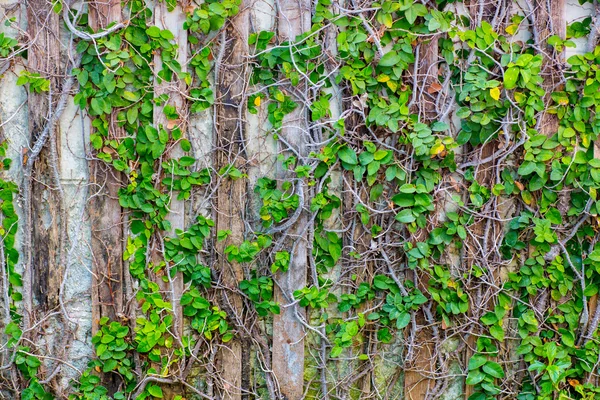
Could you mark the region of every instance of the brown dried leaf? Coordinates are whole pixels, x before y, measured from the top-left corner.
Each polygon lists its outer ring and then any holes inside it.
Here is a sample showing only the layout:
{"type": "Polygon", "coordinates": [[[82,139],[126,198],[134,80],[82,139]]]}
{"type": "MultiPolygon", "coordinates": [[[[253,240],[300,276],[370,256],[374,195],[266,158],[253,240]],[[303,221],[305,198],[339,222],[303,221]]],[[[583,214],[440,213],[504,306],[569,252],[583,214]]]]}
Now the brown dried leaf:
{"type": "Polygon", "coordinates": [[[524,189],[524,185],[518,181],[515,181],[515,185],[519,188],[519,190],[523,191],[524,189]]]}
{"type": "Polygon", "coordinates": [[[437,82],[433,82],[428,88],[427,90],[429,94],[431,94],[439,92],[442,88],[442,86],[437,82]]]}
{"type": "Polygon", "coordinates": [[[169,120],[167,123],[167,129],[171,130],[172,129],[176,127],[181,121],[181,119],[176,119],[174,120],[169,120]]]}

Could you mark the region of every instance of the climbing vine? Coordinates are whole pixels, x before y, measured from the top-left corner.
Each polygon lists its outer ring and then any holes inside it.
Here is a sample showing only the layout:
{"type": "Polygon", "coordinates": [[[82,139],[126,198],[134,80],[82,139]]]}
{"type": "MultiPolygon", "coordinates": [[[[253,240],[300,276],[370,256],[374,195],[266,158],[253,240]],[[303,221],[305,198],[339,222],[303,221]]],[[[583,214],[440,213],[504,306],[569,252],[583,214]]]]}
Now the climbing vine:
{"type": "MultiPolygon", "coordinates": [[[[297,341],[305,348],[302,390],[306,398],[372,398],[409,391],[389,365],[402,369],[405,380],[427,385],[423,398],[441,398],[464,384],[469,399],[592,399],[598,397],[600,252],[598,230],[600,166],[599,158],[600,54],[594,16],[546,31],[540,26],[544,5],[502,3],[494,9],[476,2],[407,0],[343,4],[326,0],[312,3],[305,31],[296,37],[274,32],[252,28],[242,46],[234,27],[248,5],[238,0],[208,1],[189,8],[170,0],[151,8],[142,0],[128,0],[120,4],[128,20],[92,30],[90,10],[58,1],[53,11],[70,17],[65,30],[74,36],[71,74],[78,83],[72,101],[90,120],[90,161],[109,169],[119,184],[118,203],[126,217],[122,258],[131,282],[124,314],[99,317],[91,342],[95,356],[70,382],[69,399],[184,398],[185,393],[203,398],[223,397],[232,384],[220,379],[220,353],[241,343],[258,351],[243,353],[244,375],[240,383],[244,398],[287,398],[272,359],[278,321],[290,312],[305,334],[297,341]],[[212,118],[211,134],[222,135],[222,109],[239,103],[238,130],[242,151],[223,165],[201,163],[192,133],[194,117],[212,118]],[[221,71],[232,44],[245,49],[244,90],[239,99],[225,90],[221,71]],[[242,182],[250,199],[231,217],[243,219],[243,233],[217,227],[224,187],[231,193],[229,202],[240,201],[232,187],[242,182]],[[261,122],[262,136],[274,148],[251,150],[250,117],[261,122]],[[163,28],[157,19],[157,6],[179,15],[177,33],[163,28]],[[252,152],[272,152],[273,169],[256,169],[252,152]],[[185,228],[174,226],[175,203],[184,201],[185,228]],[[285,288],[298,268],[304,268],[304,282],[287,293],[285,288]],[[589,38],[588,49],[577,39],[589,38]]],[[[22,390],[22,398],[45,399],[63,395],[45,363],[49,358],[22,323],[22,285],[16,246],[18,183],[0,179],[5,351],[3,361],[11,374],[6,390],[22,390]]],[[[15,81],[33,96],[49,96],[58,89],[55,77],[25,67],[15,81]]],[[[25,56],[18,41],[0,33],[0,58],[25,56]]],[[[6,143],[0,149],[3,170],[10,169],[6,143]]],[[[25,155],[38,157],[42,147],[25,155]]],[[[224,152],[221,140],[213,151],[224,152]]]]}

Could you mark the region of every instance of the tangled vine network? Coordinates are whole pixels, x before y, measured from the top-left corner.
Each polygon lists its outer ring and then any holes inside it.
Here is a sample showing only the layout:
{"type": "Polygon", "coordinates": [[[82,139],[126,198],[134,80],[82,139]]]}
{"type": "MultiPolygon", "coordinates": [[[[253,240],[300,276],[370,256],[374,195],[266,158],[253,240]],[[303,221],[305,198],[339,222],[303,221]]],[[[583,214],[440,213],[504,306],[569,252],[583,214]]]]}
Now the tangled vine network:
{"type": "Polygon", "coordinates": [[[0,397],[10,399],[448,399],[600,399],[600,200],[600,45],[600,5],[597,0],[256,0],[19,0],[0,3],[0,168],[0,327],[0,397]]]}

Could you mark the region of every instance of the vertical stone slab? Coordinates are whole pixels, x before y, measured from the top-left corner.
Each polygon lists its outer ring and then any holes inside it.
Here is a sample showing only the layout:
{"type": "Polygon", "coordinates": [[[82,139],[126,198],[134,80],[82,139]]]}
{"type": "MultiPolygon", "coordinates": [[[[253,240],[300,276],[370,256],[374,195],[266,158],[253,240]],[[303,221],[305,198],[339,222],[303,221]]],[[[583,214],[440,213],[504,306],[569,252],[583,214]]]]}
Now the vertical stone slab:
{"type": "MultiPolygon", "coordinates": [[[[559,0],[548,2],[541,0],[532,1],[533,7],[531,16],[533,24],[533,39],[536,46],[542,50],[542,65],[540,74],[543,78],[542,88],[546,91],[544,98],[544,104],[552,104],[551,95],[553,91],[562,90],[563,84],[563,78],[562,65],[565,59],[565,54],[557,51],[547,44],[547,39],[553,35],[558,35],[563,41],[566,36],[565,8],[566,0],[559,0]]],[[[536,127],[539,133],[548,136],[552,136],[558,132],[559,124],[558,115],[542,112],[536,127]]],[[[558,193],[557,208],[562,215],[567,215],[570,205],[570,194],[565,191],[558,193]]],[[[548,287],[540,291],[536,303],[536,310],[546,310],[551,298],[548,287]]],[[[588,316],[585,309],[582,317],[587,320],[588,316]]],[[[530,254],[533,248],[530,244],[529,248],[530,254]]]]}
{"type": "MultiPolygon", "coordinates": [[[[246,219],[253,221],[260,221],[259,213],[262,203],[259,195],[253,192],[258,180],[263,177],[276,178],[277,142],[270,133],[272,127],[268,120],[267,103],[263,104],[257,108],[257,114],[244,112],[246,122],[244,138],[245,142],[245,155],[247,159],[247,192],[246,219]]],[[[261,323],[254,324],[254,332],[261,336],[257,346],[252,340],[247,340],[244,344],[250,354],[249,367],[249,384],[254,388],[266,386],[264,390],[258,392],[260,397],[264,392],[266,397],[273,397],[273,383],[272,362],[270,352],[271,325],[269,322],[261,323]]],[[[275,27],[275,2],[271,0],[252,0],[249,9],[250,29],[249,33],[257,33],[263,31],[273,31],[275,27]]],[[[256,84],[247,95],[259,90],[267,91],[262,87],[256,84]]],[[[256,268],[259,273],[263,274],[267,266],[260,266],[257,262],[256,268]]],[[[252,45],[248,47],[249,54],[254,54],[255,50],[252,45]]],[[[249,73],[247,79],[251,78],[249,73]]]]}
{"type": "MultiPolygon", "coordinates": [[[[562,64],[565,59],[565,52],[557,52],[547,45],[547,39],[553,35],[557,35],[563,40],[565,40],[566,34],[566,29],[565,8],[566,0],[555,0],[551,1],[541,0],[533,0],[533,13],[535,20],[533,28],[534,31],[533,38],[539,48],[544,49],[541,75],[544,79],[544,87],[546,90],[546,96],[549,100],[551,94],[563,80],[562,75],[562,64]]],[[[552,135],[558,131],[558,118],[555,114],[551,114],[544,112],[538,124],[538,130],[543,134],[552,135]]]]}
{"type": "MultiPolygon", "coordinates": [[[[175,70],[169,82],[165,80],[159,75],[163,68],[163,64],[160,51],[154,54],[154,98],[167,94],[168,100],[161,104],[155,104],[153,112],[153,125],[157,130],[166,129],[169,133],[177,127],[181,130],[183,139],[187,134],[187,102],[185,97],[186,85],[175,70]],[[163,110],[166,105],[173,106],[178,114],[178,118],[168,120],[163,110]]],[[[167,2],[158,1],[153,4],[154,23],[159,29],[170,31],[174,37],[172,41],[177,46],[175,59],[179,65],[182,73],[186,72],[188,59],[187,48],[188,33],[183,27],[186,17],[182,4],[178,4],[169,12],[167,2]]],[[[183,314],[180,302],[183,291],[183,275],[179,273],[172,277],[170,271],[171,265],[167,265],[154,279],[161,289],[166,301],[171,302],[173,313],[173,320],[171,332],[175,338],[175,342],[181,343],[183,332],[183,314]]],[[[169,213],[166,218],[170,223],[171,229],[166,235],[175,236],[177,230],[185,231],[185,201],[177,199],[177,193],[172,193],[169,205],[169,213]]],[[[178,143],[174,143],[163,156],[165,160],[170,159],[178,159],[185,154],[178,143]]],[[[175,394],[183,392],[182,386],[175,384],[171,384],[163,387],[166,398],[172,398],[175,394]]],[[[163,174],[168,177],[170,171],[164,169],[163,174]]]]}
{"type": "MultiPolygon", "coordinates": [[[[0,141],[6,141],[8,145],[6,157],[12,161],[9,171],[2,171],[2,179],[20,184],[23,179],[23,173],[21,160],[23,148],[27,148],[28,142],[28,118],[27,95],[25,88],[16,84],[19,75],[22,71],[22,67],[18,63],[12,62],[8,65],[3,65],[5,61],[0,63],[1,70],[6,70],[0,77],[0,141]]],[[[1,275],[2,309],[0,314],[2,331],[11,320],[10,311],[10,301],[8,294],[10,284],[5,263],[2,264],[3,271],[1,275]]],[[[24,211],[21,202],[15,200],[14,204],[19,220],[18,229],[15,236],[15,248],[19,254],[19,263],[15,268],[17,272],[22,274],[23,261],[22,250],[24,227],[23,221],[24,211]]],[[[16,17],[16,27],[24,27],[24,8],[16,8],[11,11],[5,10],[7,17],[16,17]]],[[[17,29],[0,24],[0,31],[8,37],[16,38],[20,35],[17,29]]],[[[1,352],[0,361],[4,366],[10,363],[12,353],[7,349],[1,352]]],[[[3,379],[16,379],[16,366],[2,373],[3,379]]],[[[13,3],[9,0],[0,0],[0,5],[7,7],[13,3]]],[[[6,343],[9,336],[2,334],[2,343],[6,343]]],[[[2,254],[6,254],[5,247],[2,243],[2,254]]]]}
{"type": "MultiPolygon", "coordinates": [[[[179,114],[180,118],[174,121],[167,121],[163,111],[163,106],[154,106],[154,126],[159,130],[161,125],[166,129],[177,126],[181,129],[184,138],[186,134],[186,124],[185,117],[187,113],[186,100],[182,93],[185,93],[185,84],[174,74],[172,82],[163,82],[158,75],[162,68],[162,61],[159,53],[154,56],[155,87],[155,98],[165,93],[169,95],[169,99],[165,104],[173,105],[179,114]]],[[[154,11],[154,17],[155,25],[161,29],[172,31],[178,48],[176,59],[180,65],[182,72],[185,72],[187,63],[187,31],[182,28],[187,15],[179,4],[169,13],[166,2],[157,2],[154,11]]],[[[166,284],[161,281],[162,289],[168,291],[172,304],[174,316],[173,324],[175,333],[180,337],[183,333],[183,319],[182,308],[179,303],[183,290],[183,276],[179,273],[166,284]]],[[[171,223],[172,230],[169,234],[174,235],[177,229],[185,230],[185,211],[184,202],[178,199],[176,194],[171,197],[170,212],[166,219],[171,223]]],[[[173,146],[167,155],[168,158],[179,158],[185,154],[178,144],[173,146]]],[[[164,171],[166,175],[169,171],[164,171]]]]}
{"type": "MultiPolygon", "coordinates": [[[[431,340],[433,336],[432,327],[432,322],[428,320],[422,308],[416,314],[417,330],[416,334],[413,360],[407,360],[411,365],[405,370],[404,383],[404,393],[407,400],[419,400],[427,398],[428,393],[433,390],[436,381],[430,377],[435,372],[436,364],[434,357],[435,351],[435,340],[431,340]]],[[[418,85],[411,89],[417,93],[416,101],[418,105],[420,122],[429,124],[434,122],[437,117],[435,102],[431,100],[431,94],[426,90],[432,88],[434,83],[438,85],[438,61],[440,57],[438,50],[438,40],[436,36],[423,41],[418,45],[420,57],[415,60],[418,64],[416,70],[417,76],[414,81],[418,85]]],[[[427,293],[426,282],[419,277],[418,287],[422,292],[427,293]]],[[[421,241],[426,232],[417,233],[421,241]]]]}
{"type": "MultiPolygon", "coordinates": [[[[58,160],[52,160],[47,148],[44,148],[35,161],[32,171],[27,171],[25,178],[26,191],[25,195],[26,223],[24,254],[26,266],[23,274],[25,318],[26,326],[31,321],[35,300],[44,311],[57,306],[62,273],[64,266],[60,264],[61,245],[65,238],[61,238],[61,226],[64,222],[62,198],[57,192],[52,169],[57,167],[58,160]]],[[[56,33],[59,31],[59,19],[57,14],[52,11],[52,5],[44,0],[34,0],[27,3],[28,34],[33,39],[28,52],[28,70],[44,77],[51,77],[51,89],[54,101],[60,96],[61,74],[60,44],[56,33]]],[[[41,136],[46,126],[51,108],[48,93],[43,92],[39,94],[30,91],[28,95],[30,146],[41,136]]],[[[56,143],[57,137],[52,126],[49,141],[56,143]]],[[[24,158],[23,163],[28,163],[24,158]]]]}
{"type": "MultiPolygon", "coordinates": [[[[496,280],[495,285],[500,279],[500,269],[491,258],[489,252],[489,245],[493,237],[495,229],[488,226],[494,222],[487,218],[475,216],[471,228],[473,235],[469,235],[465,241],[465,248],[464,261],[469,269],[483,260],[490,263],[481,267],[490,268],[491,274],[496,280]]],[[[477,0],[473,0],[466,4],[471,18],[471,29],[475,29],[480,26],[482,21],[492,22],[496,7],[490,4],[485,4],[477,0]]],[[[495,180],[495,160],[484,163],[478,163],[475,167],[474,175],[477,182],[484,187],[491,188],[495,180]]],[[[463,369],[467,366],[469,360],[477,347],[476,343],[478,338],[482,333],[478,324],[474,324],[470,329],[466,342],[466,346],[463,369]]],[[[486,159],[493,155],[497,148],[497,141],[490,139],[477,149],[472,149],[479,159],[486,159]]],[[[488,308],[494,305],[479,303],[481,297],[471,302],[470,308],[471,318],[477,322],[488,308]]],[[[474,386],[465,385],[465,399],[473,394],[474,386]]],[[[467,191],[462,191],[463,200],[467,202],[468,195],[467,191]]],[[[462,150],[471,149],[467,143],[462,150]]],[[[474,60],[472,52],[468,60],[474,60]]]]}
{"type": "MultiPolygon", "coordinates": [[[[308,265],[307,261],[309,245],[303,232],[308,220],[304,211],[287,233],[291,244],[291,259],[288,271],[279,275],[277,280],[278,284],[275,289],[275,301],[281,304],[281,313],[273,318],[273,369],[278,380],[281,393],[284,398],[291,400],[301,399],[303,395],[305,348],[304,347],[304,328],[298,318],[305,318],[305,310],[293,304],[293,292],[306,286],[308,265]]],[[[311,2],[306,0],[282,0],[278,3],[278,35],[280,42],[287,41],[293,41],[295,37],[310,29],[311,7],[311,2]]],[[[283,127],[280,133],[291,146],[302,156],[308,155],[308,135],[306,110],[303,102],[299,102],[298,107],[284,118],[283,127]]],[[[308,97],[308,92],[304,81],[297,88],[308,97]]],[[[300,207],[305,206],[301,202],[300,207]]]]}
{"type": "MultiPolygon", "coordinates": [[[[588,15],[592,17],[592,31],[589,36],[587,43],[587,45],[580,49],[580,44],[576,42],[577,48],[567,53],[567,57],[574,54],[568,54],[571,53],[580,54],[586,52],[593,52],[598,43],[598,39],[600,24],[600,4],[596,3],[593,7],[586,9],[585,6],[581,6],[577,3],[568,2],[569,17],[572,19],[574,15],[580,18],[588,15]]],[[[600,308],[598,308],[598,295],[596,294],[591,296],[588,302],[588,306],[590,319],[587,327],[586,328],[587,334],[586,343],[591,338],[598,326],[598,322],[600,322],[600,308]]],[[[593,154],[595,159],[600,159],[600,140],[595,140],[593,146],[593,154]]]]}
{"type": "MultiPolygon", "coordinates": [[[[118,200],[118,191],[122,184],[122,174],[102,160],[91,160],[90,165],[90,176],[91,196],[88,211],[90,218],[92,234],[91,241],[93,281],[92,287],[93,321],[92,328],[94,335],[99,328],[98,321],[103,317],[107,317],[111,320],[117,320],[117,315],[123,312],[124,299],[123,276],[124,272],[123,253],[124,240],[123,235],[123,222],[122,209],[118,200]]],[[[97,0],[90,4],[90,26],[96,31],[107,27],[110,23],[120,21],[121,17],[120,1],[111,0],[107,1],[97,0]]]]}
{"type": "MultiPolygon", "coordinates": [[[[86,217],[90,189],[88,162],[86,158],[86,148],[89,142],[90,120],[82,115],[82,112],[70,96],[57,127],[57,135],[60,141],[60,180],[64,195],[65,212],[67,216],[66,235],[68,239],[63,245],[64,274],[62,278],[60,291],[65,310],[73,327],[73,339],[66,351],[72,364],[81,370],[85,369],[88,361],[93,355],[92,343],[93,308],[92,295],[93,288],[92,255],[89,246],[91,242],[91,231],[90,220],[86,217]]],[[[71,380],[78,378],[77,372],[70,368],[62,368],[61,373],[61,387],[68,388],[71,380]]],[[[54,341],[60,342],[63,325],[59,323],[56,328],[54,341]]]]}
{"type": "MultiPolygon", "coordinates": [[[[92,336],[99,330],[99,320],[104,317],[108,317],[112,321],[119,321],[125,306],[125,265],[123,260],[124,234],[123,226],[124,222],[123,211],[118,199],[118,191],[123,183],[123,176],[121,172],[117,171],[104,161],[98,159],[94,159],[89,162],[90,199],[88,206],[88,213],[90,220],[91,239],[92,285],[91,295],[92,305],[92,336]]],[[[97,0],[89,4],[89,13],[90,25],[95,32],[107,28],[111,23],[122,21],[120,1],[110,0],[97,0]]],[[[102,379],[111,394],[117,391],[122,380],[115,374],[108,374],[102,379]]],[[[110,131],[109,136],[120,136],[121,132],[110,131]]],[[[110,124],[112,130],[118,124],[110,124]]]]}
{"type": "MultiPolygon", "coordinates": [[[[222,34],[215,66],[216,73],[217,95],[216,157],[215,162],[217,171],[230,166],[240,169],[244,168],[246,163],[245,144],[245,114],[246,108],[244,92],[249,76],[247,67],[249,22],[248,4],[242,0],[239,14],[232,19],[222,34]]],[[[232,180],[225,173],[216,193],[216,231],[230,230],[231,234],[227,239],[217,243],[217,256],[216,273],[224,289],[219,294],[219,302],[228,314],[234,326],[243,323],[243,299],[235,292],[244,275],[242,267],[239,263],[228,261],[224,251],[229,244],[240,245],[244,239],[244,214],[246,199],[246,182],[242,179],[232,180]]],[[[223,383],[223,399],[240,400],[244,391],[242,385],[247,385],[249,378],[247,359],[249,354],[242,351],[242,330],[238,329],[236,337],[219,351],[219,368],[223,383]]]]}

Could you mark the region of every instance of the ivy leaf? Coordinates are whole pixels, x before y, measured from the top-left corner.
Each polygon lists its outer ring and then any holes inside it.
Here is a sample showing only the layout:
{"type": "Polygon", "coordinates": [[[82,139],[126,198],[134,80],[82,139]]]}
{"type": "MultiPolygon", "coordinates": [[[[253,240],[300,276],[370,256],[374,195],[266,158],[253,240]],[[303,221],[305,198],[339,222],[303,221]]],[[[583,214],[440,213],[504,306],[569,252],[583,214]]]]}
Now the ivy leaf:
{"type": "Polygon", "coordinates": [[[359,162],[358,161],[356,154],[354,150],[346,146],[345,146],[338,151],[338,156],[340,160],[347,164],[351,165],[355,165],[359,162]]]}
{"type": "Polygon", "coordinates": [[[133,125],[137,119],[138,117],[138,107],[131,107],[127,112],[127,120],[129,124],[133,125]]]}
{"type": "Polygon", "coordinates": [[[405,11],[405,15],[408,22],[412,25],[415,21],[417,17],[427,15],[427,9],[423,4],[417,3],[412,5],[412,7],[411,7],[405,11]]]}
{"type": "Polygon", "coordinates": [[[163,394],[162,390],[159,386],[155,385],[149,385],[148,388],[148,393],[153,396],[157,398],[163,398],[163,394]]]}
{"type": "Polygon", "coordinates": [[[383,191],[383,185],[379,184],[378,184],[374,186],[373,187],[370,192],[370,200],[372,201],[376,201],[382,195],[383,191]]]}
{"type": "Polygon", "coordinates": [[[156,26],[152,26],[146,29],[146,34],[151,37],[153,38],[157,38],[160,37],[161,29],[156,26]]]}
{"type": "Polygon", "coordinates": [[[494,313],[490,312],[489,312],[485,314],[479,319],[486,325],[491,325],[496,323],[497,321],[498,323],[498,319],[494,313]]]}
{"type": "Polygon", "coordinates": [[[536,327],[538,326],[538,322],[534,315],[533,311],[529,310],[528,311],[524,313],[521,317],[521,318],[524,322],[528,324],[536,327]]]}
{"type": "Polygon", "coordinates": [[[491,97],[495,100],[499,100],[500,96],[500,89],[497,87],[493,87],[495,88],[490,89],[490,97],[491,97]]]}
{"type": "Polygon", "coordinates": [[[91,135],[90,136],[90,141],[95,150],[99,150],[102,146],[103,143],[102,138],[99,134],[93,134],[91,135]]]}
{"type": "Polygon", "coordinates": [[[402,58],[398,55],[396,51],[391,51],[387,53],[380,59],[380,60],[378,65],[382,67],[390,67],[394,66],[400,62],[402,58]]]}
{"type": "Polygon", "coordinates": [[[224,334],[223,335],[221,338],[222,342],[225,343],[226,343],[232,340],[234,336],[233,334],[234,333],[228,332],[224,334]]]}
{"type": "Polygon", "coordinates": [[[339,244],[333,243],[329,243],[328,248],[329,251],[332,258],[333,258],[334,262],[337,262],[341,256],[341,247],[339,244]]]}
{"type": "Polygon", "coordinates": [[[518,171],[518,175],[525,176],[530,174],[535,171],[536,167],[536,164],[530,161],[526,161],[519,167],[518,171]]]}
{"type": "Polygon", "coordinates": [[[108,74],[103,77],[103,82],[105,86],[106,91],[109,93],[113,93],[116,87],[116,81],[114,75],[115,74],[108,74]]]}
{"type": "Polygon", "coordinates": [[[466,118],[471,115],[471,110],[467,107],[462,107],[457,110],[456,115],[457,117],[462,119],[466,118]]]}
{"type": "Polygon", "coordinates": [[[334,346],[331,351],[330,353],[330,357],[333,358],[337,357],[342,353],[343,349],[342,347],[338,346],[334,346]]]}
{"type": "Polygon", "coordinates": [[[473,370],[468,373],[468,375],[466,379],[466,384],[469,385],[475,385],[481,382],[486,376],[482,371],[478,370],[473,370]]]}
{"type": "Polygon", "coordinates": [[[180,143],[180,145],[183,151],[188,152],[191,150],[191,144],[187,139],[183,139],[180,143]]]}
{"type": "Polygon", "coordinates": [[[174,38],[174,36],[172,32],[168,30],[163,30],[160,32],[160,36],[164,39],[169,40],[173,40],[174,38]]]}
{"type": "Polygon", "coordinates": [[[492,376],[496,378],[503,378],[504,376],[504,371],[503,371],[501,366],[497,363],[492,361],[488,361],[484,366],[483,364],[483,371],[492,376]]]}
{"type": "Polygon", "coordinates": [[[555,365],[549,365],[546,369],[548,375],[553,383],[557,383],[559,381],[561,373],[559,366],[555,365]]]}
{"type": "Polygon", "coordinates": [[[92,98],[91,103],[91,107],[95,114],[99,115],[103,113],[103,100],[98,98],[92,98]]]}
{"type": "Polygon", "coordinates": [[[228,236],[232,234],[232,231],[230,230],[219,230],[217,236],[217,240],[220,241],[225,240],[228,236]]]}
{"type": "Polygon", "coordinates": [[[381,290],[385,290],[389,288],[388,279],[386,276],[382,275],[378,275],[374,277],[373,284],[374,287],[381,290]]]}
{"type": "Polygon", "coordinates": [[[406,312],[402,312],[398,318],[398,320],[396,322],[396,328],[398,329],[402,329],[406,327],[410,322],[410,314],[406,312]]]}
{"type": "Polygon", "coordinates": [[[434,132],[440,132],[448,130],[449,128],[448,124],[444,123],[446,122],[437,121],[431,125],[431,130],[434,132]]]}
{"type": "Polygon", "coordinates": [[[123,98],[132,102],[135,102],[139,100],[139,95],[136,91],[136,93],[129,91],[124,91],[123,94],[123,98]]]}
{"type": "Polygon", "coordinates": [[[494,325],[490,327],[490,334],[497,340],[502,342],[505,338],[505,333],[502,327],[498,325],[494,325]]]}
{"type": "Polygon", "coordinates": [[[513,89],[516,85],[519,75],[519,68],[517,67],[509,67],[506,71],[504,75],[504,87],[507,89],[513,89]]]}
{"type": "Polygon", "coordinates": [[[413,214],[411,209],[405,209],[396,215],[395,219],[400,222],[406,224],[414,222],[416,219],[413,214]]]}
{"type": "Polygon", "coordinates": [[[483,365],[487,362],[487,358],[483,355],[479,354],[475,354],[470,358],[469,362],[468,367],[470,371],[477,369],[483,365]]]}
{"type": "Polygon", "coordinates": [[[110,359],[106,361],[103,366],[102,371],[106,373],[107,372],[113,371],[116,368],[117,364],[117,360],[113,359],[110,359]]]}

